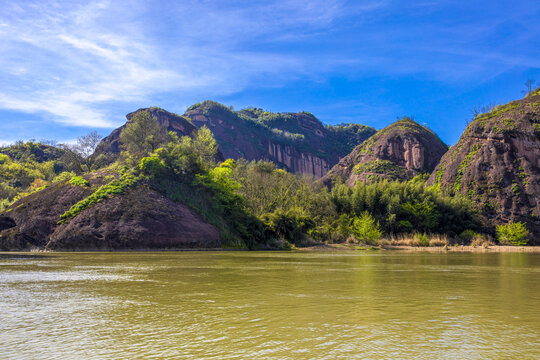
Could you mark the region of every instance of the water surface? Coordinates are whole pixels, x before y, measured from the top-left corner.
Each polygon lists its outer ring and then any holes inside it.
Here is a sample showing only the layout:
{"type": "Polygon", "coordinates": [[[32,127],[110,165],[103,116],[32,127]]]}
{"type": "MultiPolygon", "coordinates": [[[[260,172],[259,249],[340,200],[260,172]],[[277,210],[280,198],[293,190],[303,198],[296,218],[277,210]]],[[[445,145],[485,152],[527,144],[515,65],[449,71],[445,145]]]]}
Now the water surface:
{"type": "Polygon", "coordinates": [[[540,254],[520,253],[471,254],[467,253],[434,254],[424,253],[374,252],[306,253],[302,252],[169,252],[163,253],[55,253],[37,257],[13,254],[0,254],[0,359],[313,359],[361,358],[366,359],[529,359],[540,358],[540,254]]]}

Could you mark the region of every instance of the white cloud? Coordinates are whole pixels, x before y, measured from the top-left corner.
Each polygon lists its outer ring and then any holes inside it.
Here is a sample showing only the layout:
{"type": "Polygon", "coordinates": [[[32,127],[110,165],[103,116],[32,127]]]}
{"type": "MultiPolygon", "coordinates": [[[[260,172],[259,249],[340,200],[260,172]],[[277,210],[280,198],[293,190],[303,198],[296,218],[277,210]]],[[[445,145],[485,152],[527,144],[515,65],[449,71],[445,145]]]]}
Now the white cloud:
{"type": "Polygon", "coordinates": [[[262,52],[239,50],[236,45],[247,39],[275,32],[276,25],[282,28],[315,24],[319,27],[329,23],[339,14],[340,2],[332,0],[308,2],[298,1],[263,2],[247,7],[223,7],[221,2],[183,2],[168,9],[165,5],[157,14],[153,5],[140,2],[99,1],[86,5],[57,2],[28,2],[4,5],[5,15],[0,28],[0,60],[0,108],[33,113],[41,113],[57,122],[76,126],[111,127],[113,122],[105,104],[109,102],[127,102],[148,103],[154,94],[174,92],[180,96],[184,93],[197,92],[210,96],[214,94],[226,94],[241,90],[260,74],[276,74],[276,80],[283,71],[303,67],[302,61],[295,57],[262,52]]]}

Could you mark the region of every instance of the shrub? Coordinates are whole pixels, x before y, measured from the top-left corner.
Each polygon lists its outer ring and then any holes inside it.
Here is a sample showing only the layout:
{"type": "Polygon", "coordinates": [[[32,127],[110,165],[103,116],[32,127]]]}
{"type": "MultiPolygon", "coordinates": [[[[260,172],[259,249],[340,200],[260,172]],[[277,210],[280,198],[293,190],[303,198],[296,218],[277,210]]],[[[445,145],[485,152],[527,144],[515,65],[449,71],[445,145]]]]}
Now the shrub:
{"type": "Polygon", "coordinates": [[[497,235],[498,239],[501,244],[509,244],[517,246],[522,246],[527,244],[528,240],[529,232],[525,226],[525,224],[520,222],[510,222],[510,223],[497,226],[497,235]]]}
{"type": "Polygon", "coordinates": [[[89,186],[89,182],[86,180],[81,176],[73,176],[69,181],[70,185],[74,186],[87,187],[89,186]]]}
{"type": "Polygon", "coordinates": [[[73,172],[64,171],[62,172],[52,180],[52,183],[56,183],[66,181],[71,179],[77,175],[73,172]]]}
{"type": "Polygon", "coordinates": [[[369,244],[376,245],[382,234],[379,224],[369,213],[365,211],[358,218],[354,219],[352,229],[352,234],[360,240],[365,242],[369,244]]]}
{"type": "Polygon", "coordinates": [[[473,239],[474,238],[478,236],[478,234],[474,231],[470,229],[465,229],[459,236],[459,237],[463,242],[470,243],[473,239]]]}
{"type": "Polygon", "coordinates": [[[143,158],[142,158],[139,164],[139,168],[142,173],[146,175],[155,176],[157,176],[161,174],[165,171],[165,167],[162,161],[157,157],[145,157],[143,158]]]}

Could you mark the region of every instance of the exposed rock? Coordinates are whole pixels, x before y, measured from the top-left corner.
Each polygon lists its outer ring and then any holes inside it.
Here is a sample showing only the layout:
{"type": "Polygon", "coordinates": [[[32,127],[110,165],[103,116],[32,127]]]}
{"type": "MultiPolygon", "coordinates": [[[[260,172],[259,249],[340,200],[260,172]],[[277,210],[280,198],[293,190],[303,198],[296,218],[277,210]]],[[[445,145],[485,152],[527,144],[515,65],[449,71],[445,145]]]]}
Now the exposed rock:
{"type": "Polygon", "coordinates": [[[167,111],[156,107],[150,108],[143,108],[126,115],[127,123],[116,129],[108,136],[101,140],[96,149],[93,156],[96,156],[101,154],[108,155],[115,155],[121,153],[121,148],[120,135],[126,124],[130,122],[133,116],[139,112],[148,111],[152,117],[157,120],[160,125],[168,131],[173,131],[177,133],[179,137],[191,135],[196,129],[190,119],[167,111]]]}
{"type": "Polygon", "coordinates": [[[0,249],[11,250],[35,247],[43,249],[70,250],[158,249],[179,248],[214,248],[222,246],[218,230],[213,226],[204,222],[200,216],[186,206],[172,201],[160,194],[140,184],[126,193],[106,199],[84,210],[63,224],[59,224],[60,216],[66,212],[70,207],[91,194],[100,186],[110,181],[115,175],[100,171],[84,176],[90,182],[90,186],[72,186],[66,181],[47,188],[19,200],[8,208],[9,216],[17,225],[0,231],[0,249]]]}
{"type": "Polygon", "coordinates": [[[353,124],[336,126],[325,126],[310,113],[274,113],[266,112],[261,109],[250,108],[239,111],[234,111],[220,104],[210,101],[206,101],[189,108],[185,115],[190,118],[197,127],[205,125],[213,132],[221,151],[226,158],[273,161],[278,165],[292,172],[308,174],[317,177],[323,176],[340,158],[348,153],[356,146],[375,132],[371,127],[353,124]]]}
{"type": "Polygon", "coordinates": [[[84,211],[66,224],[58,226],[50,237],[47,248],[52,249],[75,250],[95,249],[99,250],[114,249],[143,249],[147,248],[158,249],[193,248],[217,248],[221,246],[220,234],[214,226],[206,223],[192,210],[183,205],[174,202],[154,191],[141,186],[124,195],[108,199],[84,211]]]}
{"type": "Polygon", "coordinates": [[[401,180],[410,179],[418,174],[431,172],[435,167],[448,148],[432,131],[408,118],[404,118],[379,131],[356,148],[339,162],[322,180],[329,186],[338,179],[353,187],[357,181],[370,182],[380,179],[401,180]]]}
{"type": "Polygon", "coordinates": [[[525,98],[494,108],[491,112],[479,115],[465,130],[458,143],[449,150],[428,180],[429,184],[435,184],[448,193],[460,193],[468,196],[476,202],[482,205],[484,215],[498,223],[513,221],[524,221],[533,233],[533,241],[540,243],[540,93],[538,90],[525,98]]]}
{"type": "Polygon", "coordinates": [[[7,216],[4,216],[0,215],[0,231],[11,228],[15,227],[16,225],[15,221],[11,218],[7,216]]]}

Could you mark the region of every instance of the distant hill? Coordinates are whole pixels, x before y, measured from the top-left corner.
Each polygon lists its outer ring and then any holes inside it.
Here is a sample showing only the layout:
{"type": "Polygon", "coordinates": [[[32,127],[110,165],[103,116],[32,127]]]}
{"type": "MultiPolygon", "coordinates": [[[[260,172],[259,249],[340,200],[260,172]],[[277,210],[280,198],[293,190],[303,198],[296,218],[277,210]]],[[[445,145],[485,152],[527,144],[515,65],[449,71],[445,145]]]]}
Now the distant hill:
{"type": "Polygon", "coordinates": [[[206,101],[189,107],[184,115],[192,120],[197,127],[208,126],[213,133],[225,158],[272,161],[278,165],[292,172],[308,174],[317,177],[321,177],[344,156],[350,152],[354,147],[375,133],[374,129],[365,125],[351,124],[332,126],[325,126],[314,116],[309,112],[291,113],[276,113],[268,112],[258,108],[251,108],[235,111],[221,104],[211,101],[206,101]]]}
{"type": "Polygon", "coordinates": [[[435,167],[448,148],[435,133],[411,119],[406,117],[379,131],[357,147],[337,164],[331,170],[322,180],[328,185],[336,181],[341,181],[353,186],[357,181],[372,182],[380,179],[399,180],[406,180],[422,173],[430,173],[435,167]]]}
{"type": "Polygon", "coordinates": [[[13,145],[4,147],[0,147],[0,153],[10,156],[11,159],[17,161],[29,161],[44,162],[61,159],[65,152],[63,149],[50,145],[30,141],[28,142],[19,142],[13,145]]]}
{"type": "Polygon", "coordinates": [[[536,244],[540,243],[540,88],[522,99],[495,107],[492,111],[479,115],[468,125],[457,144],[453,146],[443,158],[428,180],[429,184],[437,186],[447,193],[462,193],[481,205],[485,216],[499,223],[510,221],[526,221],[529,230],[533,231],[536,244]]]}

